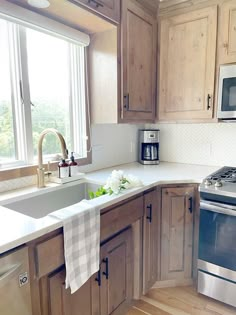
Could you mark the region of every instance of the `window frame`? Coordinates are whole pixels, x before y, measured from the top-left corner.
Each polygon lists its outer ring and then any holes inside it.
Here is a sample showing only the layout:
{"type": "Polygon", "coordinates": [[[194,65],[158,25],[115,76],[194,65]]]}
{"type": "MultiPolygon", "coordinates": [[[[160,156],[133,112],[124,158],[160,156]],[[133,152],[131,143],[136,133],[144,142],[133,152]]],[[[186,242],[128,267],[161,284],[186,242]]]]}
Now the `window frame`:
{"type": "MultiPolygon", "coordinates": [[[[10,43],[12,44],[11,49],[16,49],[20,51],[18,54],[19,60],[14,60],[14,65],[11,69],[11,81],[12,89],[18,90],[14,94],[24,98],[24,104],[23,108],[19,110],[19,104],[22,104],[22,99],[12,99],[12,106],[14,113],[13,118],[16,153],[20,151],[19,155],[16,154],[17,161],[10,163],[3,163],[8,166],[5,168],[0,168],[0,181],[12,179],[25,176],[36,175],[37,163],[33,162],[33,146],[29,145],[29,141],[33,145],[32,136],[31,103],[29,89],[24,87],[28,85],[28,77],[27,58],[25,53],[26,45],[26,29],[20,25],[13,25],[13,35],[21,40],[10,43]],[[27,120],[27,124],[23,124],[24,131],[17,132],[15,118],[22,121],[27,120]],[[18,150],[17,146],[23,147],[23,150],[18,150]],[[21,82],[21,87],[19,87],[19,82],[21,82]],[[19,47],[14,46],[19,44],[19,47]]],[[[88,87],[87,82],[88,82],[87,48],[84,46],[84,62],[83,66],[85,70],[84,86],[85,90],[84,103],[85,101],[85,111],[84,115],[86,126],[86,140],[83,139],[85,147],[84,148],[87,153],[86,157],[76,159],[79,165],[87,165],[92,163],[90,124],[90,116],[88,92],[88,87]]],[[[58,161],[50,163],[51,170],[54,171],[57,169],[58,161]]],[[[70,125],[73,124],[73,115],[70,115],[70,125]]],[[[78,141],[77,137],[72,131],[71,136],[78,141]]],[[[14,51],[10,52],[14,54],[14,51]]],[[[1,13],[0,18],[2,18],[1,13]]]]}

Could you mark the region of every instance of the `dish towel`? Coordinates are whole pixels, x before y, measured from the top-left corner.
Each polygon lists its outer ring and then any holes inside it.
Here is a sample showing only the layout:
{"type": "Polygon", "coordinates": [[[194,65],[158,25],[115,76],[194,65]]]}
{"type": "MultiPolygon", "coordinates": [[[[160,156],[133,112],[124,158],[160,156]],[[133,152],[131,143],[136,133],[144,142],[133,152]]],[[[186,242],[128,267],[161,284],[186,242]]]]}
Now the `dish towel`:
{"type": "Polygon", "coordinates": [[[83,201],[76,204],[54,212],[50,216],[63,220],[64,238],[65,263],[66,269],[66,288],[71,288],[71,294],[78,290],[93,274],[99,270],[100,240],[100,210],[92,206],[85,201],[83,201]]]}

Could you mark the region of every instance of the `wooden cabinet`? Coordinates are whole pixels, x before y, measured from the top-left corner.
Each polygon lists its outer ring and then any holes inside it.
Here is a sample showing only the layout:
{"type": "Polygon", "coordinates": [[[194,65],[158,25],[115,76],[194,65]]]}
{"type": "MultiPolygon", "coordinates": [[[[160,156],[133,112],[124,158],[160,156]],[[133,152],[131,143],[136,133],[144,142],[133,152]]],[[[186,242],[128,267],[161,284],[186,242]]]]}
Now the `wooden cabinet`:
{"type": "Polygon", "coordinates": [[[128,229],[115,237],[106,243],[101,247],[101,256],[100,275],[101,279],[100,294],[100,315],[121,314],[120,311],[130,304],[133,294],[133,259],[131,243],[131,229],[128,229]]]}
{"type": "Polygon", "coordinates": [[[86,282],[80,289],[73,294],[71,294],[70,289],[65,289],[65,274],[66,276],[65,268],[53,274],[49,275],[48,279],[49,311],[49,315],[96,315],[92,312],[91,283],[91,279],[86,282]]]}
{"type": "Polygon", "coordinates": [[[193,227],[195,207],[195,186],[185,187],[170,187],[162,189],[162,198],[161,221],[161,280],[173,280],[173,284],[186,284],[191,282],[192,274],[193,244],[193,227]]]}
{"type": "Polygon", "coordinates": [[[192,11],[182,14],[162,18],[160,24],[160,55],[159,66],[160,70],[159,77],[159,102],[158,106],[159,120],[170,121],[177,120],[200,120],[211,119],[213,115],[214,82],[215,76],[216,41],[217,19],[217,6],[212,6],[192,11]]]}
{"type": "Polygon", "coordinates": [[[93,11],[94,11],[99,14],[103,15],[103,16],[112,20],[119,23],[120,19],[120,0],[72,0],[74,1],[69,0],[72,2],[80,4],[83,6],[85,6],[93,11]]]}
{"type": "Polygon", "coordinates": [[[149,192],[144,195],[144,206],[143,229],[143,294],[146,294],[147,292],[157,280],[158,261],[157,257],[158,253],[158,237],[160,224],[159,220],[160,214],[159,216],[158,198],[157,191],[155,190],[150,192],[149,192]]]}
{"type": "Polygon", "coordinates": [[[235,63],[236,61],[236,2],[235,0],[231,0],[223,3],[220,8],[220,16],[219,39],[219,62],[220,64],[231,63],[235,63]]]}
{"type": "Polygon", "coordinates": [[[121,44],[122,48],[121,60],[122,64],[122,82],[121,86],[122,94],[121,120],[129,122],[136,121],[142,121],[146,122],[150,121],[154,121],[155,117],[156,65],[156,48],[157,28],[156,19],[150,14],[149,14],[133,0],[124,0],[122,4],[121,44]]]}

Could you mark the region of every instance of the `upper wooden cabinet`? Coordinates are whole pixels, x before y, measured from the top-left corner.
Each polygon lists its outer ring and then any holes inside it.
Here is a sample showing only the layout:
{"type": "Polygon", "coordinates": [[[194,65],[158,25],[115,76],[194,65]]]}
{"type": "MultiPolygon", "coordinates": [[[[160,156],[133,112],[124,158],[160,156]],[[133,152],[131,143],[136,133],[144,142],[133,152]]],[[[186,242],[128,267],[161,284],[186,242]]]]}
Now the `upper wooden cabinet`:
{"type": "Polygon", "coordinates": [[[220,8],[220,16],[219,39],[219,62],[220,64],[229,63],[235,63],[236,61],[236,2],[235,0],[232,0],[224,2],[220,8]]]}
{"type": "Polygon", "coordinates": [[[72,2],[80,4],[87,7],[92,10],[114,21],[119,23],[120,21],[120,0],[69,0],[72,2]]]}
{"type": "Polygon", "coordinates": [[[122,71],[122,83],[121,89],[122,93],[121,108],[121,120],[129,122],[136,121],[144,121],[142,122],[154,121],[155,117],[156,66],[156,51],[157,29],[156,19],[152,15],[148,13],[134,1],[130,0],[124,0],[122,3],[121,41],[122,51],[121,55],[122,71]]]}
{"type": "Polygon", "coordinates": [[[160,55],[159,66],[160,70],[159,77],[159,105],[158,103],[159,120],[198,120],[211,119],[213,116],[213,104],[214,90],[215,70],[216,48],[217,12],[217,6],[212,6],[169,17],[162,18],[160,25],[160,55]]]}

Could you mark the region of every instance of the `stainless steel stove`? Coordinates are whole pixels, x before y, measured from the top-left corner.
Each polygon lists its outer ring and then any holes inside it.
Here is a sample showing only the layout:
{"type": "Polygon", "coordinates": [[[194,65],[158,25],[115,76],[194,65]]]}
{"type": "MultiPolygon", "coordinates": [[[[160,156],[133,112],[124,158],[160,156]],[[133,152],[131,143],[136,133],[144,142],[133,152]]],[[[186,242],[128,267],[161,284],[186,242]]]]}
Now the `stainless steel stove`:
{"type": "Polygon", "coordinates": [[[236,167],[223,167],[206,178],[200,186],[200,196],[201,200],[200,205],[199,244],[198,261],[198,292],[206,295],[236,307],[236,217],[236,167]]]}

